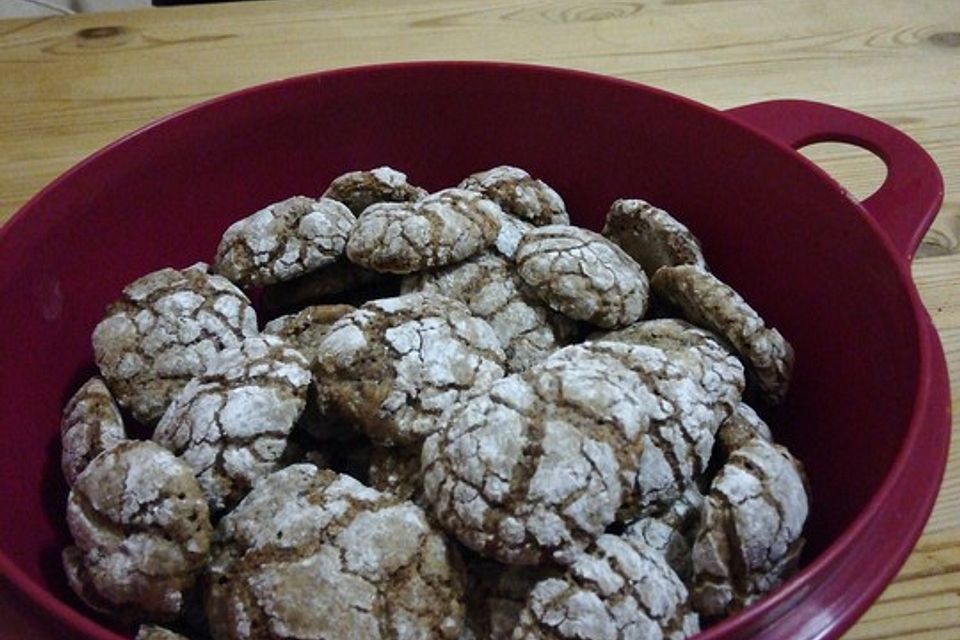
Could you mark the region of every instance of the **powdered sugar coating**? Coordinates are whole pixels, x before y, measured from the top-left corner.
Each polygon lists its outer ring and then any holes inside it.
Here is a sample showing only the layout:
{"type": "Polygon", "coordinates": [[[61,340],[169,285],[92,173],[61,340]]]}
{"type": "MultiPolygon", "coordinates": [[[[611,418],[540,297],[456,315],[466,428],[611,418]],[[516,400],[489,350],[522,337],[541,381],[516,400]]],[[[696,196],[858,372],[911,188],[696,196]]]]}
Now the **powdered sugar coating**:
{"type": "Polygon", "coordinates": [[[225,232],[218,246],[214,268],[219,273],[241,286],[254,286],[289,280],[334,262],[343,252],[347,238],[357,219],[346,206],[335,200],[324,198],[317,200],[302,196],[296,196],[273,204],[231,224],[225,232]]]}
{"type": "Polygon", "coordinates": [[[649,278],[662,266],[672,266],[690,263],[706,270],[706,264],[698,241],[689,229],[665,211],[639,199],[617,199],[608,211],[602,234],[614,242],[642,266],[649,278]]]}
{"type": "Polygon", "coordinates": [[[767,327],[761,317],[736,291],[713,275],[696,266],[682,265],[674,267],[665,267],[658,271],[651,282],[655,292],[680,308],[684,316],[692,322],[720,335],[734,347],[755,376],[760,388],[771,402],[777,403],[783,400],[789,385],[794,359],[793,349],[783,336],[775,329],[767,327]]]}
{"type": "Polygon", "coordinates": [[[185,636],[155,625],[141,625],[134,640],[189,640],[185,636]]]}
{"type": "Polygon", "coordinates": [[[668,506],[665,511],[640,518],[627,526],[622,535],[624,539],[633,542],[639,541],[661,554],[670,566],[687,585],[692,575],[691,550],[699,527],[704,498],[696,487],[689,487],[679,498],[668,506]]]}
{"type": "Polygon", "coordinates": [[[204,372],[212,358],[225,347],[235,346],[245,338],[257,334],[256,315],[246,296],[225,278],[207,273],[207,264],[198,263],[181,271],[167,268],[143,276],[126,287],[120,300],[108,306],[106,316],[94,329],[92,340],[96,362],[104,379],[120,405],[129,409],[136,419],[150,426],[157,421],[172,399],[192,377],[204,372]]]}
{"type": "Polygon", "coordinates": [[[566,639],[575,640],[683,639],[699,631],[697,622],[686,610],[687,589],[658,552],[639,542],[630,543],[615,536],[606,534],[599,537],[592,548],[577,558],[564,577],[546,579],[534,587],[513,636],[514,640],[545,640],[566,639]]]}
{"type": "Polygon", "coordinates": [[[406,174],[387,166],[383,166],[367,171],[354,171],[346,173],[333,180],[322,196],[342,202],[358,217],[371,204],[385,202],[414,202],[425,198],[428,194],[424,189],[410,184],[406,174]]]}
{"type": "Polygon", "coordinates": [[[76,546],[64,551],[64,562],[71,585],[80,597],[93,607],[136,619],[172,620],[182,612],[186,593],[192,588],[207,559],[210,542],[211,528],[206,501],[189,468],[166,450],[151,442],[126,441],[96,457],[79,476],[68,498],[67,521],[76,546]]]}
{"type": "Polygon", "coordinates": [[[693,571],[692,604],[704,616],[717,617],[737,611],[780,584],[794,571],[803,543],[801,531],[808,514],[808,498],[801,465],[783,447],[755,438],[731,454],[729,460],[713,482],[704,507],[703,518],[692,552],[693,571]]]}
{"type": "Polygon", "coordinates": [[[158,424],[153,436],[154,441],[172,451],[188,464],[198,479],[213,512],[220,512],[233,506],[249,491],[255,480],[277,469],[287,445],[287,437],[304,407],[308,388],[312,378],[307,361],[300,353],[275,336],[263,335],[247,339],[239,346],[224,350],[212,362],[208,372],[193,379],[173,401],[158,424]]]}
{"type": "Polygon", "coordinates": [[[509,564],[534,564],[548,559],[567,564],[612,522],[623,498],[617,454],[609,443],[586,435],[579,426],[586,418],[579,410],[557,402],[557,390],[538,388],[534,369],[498,380],[487,392],[462,401],[437,433],[427,439],[422,452],[424,495],[438,521],[468,547],[486,556],[509,564]]]}
{"type": "Polygon", "coordinates": [[[354,306],[342,304],[333,304],[329,305],[316,305],[307,307],[295,314],[284,315],[268,322],[264,328],[263,333],[277,336],[302,353],[309,363],[315,359],[317,347],[329,331],[330,327],[340,318],[348,313],[356,310],[354,306]]]}
{"type": "Polygon", "coordinates": [[[404,293],[416,291],[438,294],[463,301],[472,313],[490,324],[503,346],[507,360],[507,369],[513,372],[521,371],[545,357],[563,343],[569,341],[576,332],[576,326],[573,321],[553,311],[527,290],[513,265],[505,258],[491,251],[485,251],[457,264],[439,270],[422,272],[406,277],[401,287],[404,293]]]}
{"type": "Polygon", "coordinates": [[[502,255],[512,261],[515,257],[516,251],[522,238],[525,233],[535,226],[521,219],[500,210],[496,213],[496,217],[500,224],[499,232],[494,244],[495,249],[502,255]]]}
{"type": "Polygon", "coordinates": [[[463,303],[442,296],[417,293],[372,301],[337,321],[320,344],[314,370],[319,405],[333,409],[379,444],[389,445],[408,444],[424,437],[439,428],[442,415],[476,388],[483,388],[502,376],[505,357],[496,334],[486,322],[472,315],[463,303]]]}
{"type": "Polygon", "coordinates": [[[206,582],[205,607],[213,635],[218,639],[336,638],[407,639],[457,638],[463,623],[463,578],[459,559],[417,506],[363,486],[352,478],[306,464],[290,466],[260,481],[252,492],[220,522],[206,582]]]}
{"type": "Polygon", "coordinates": [[[569,224],[569,219],[564,202],[558,193],[541,180],[532,178],[527,172],[516,167],[502,165],[467,177],[460,183],[459,188],[477,192],[497,203],[506,213],[539,226],[551,224],[569,224]]]}
{"type": "Polygon", "coordinates": [[[563,382],[568,392],[579,388],[581,396],[595,403],[600,396],[597,384],[604,371],[615,371],[617,363],[634,375],[633,383],[622,382],[610,387],[607,396],[612,405],[597,412],[595,420],[605,431],[611,423],[620,435],[617,444],[625,479],[634,474],[632,491],[625,499],[621,517],[630,519],[662,510],[679,497],[706,468],[711,456],[716,430],[738,401],[744,385],[742,365],[731,356],[714,361],[698,347],[688,348],[683,356],[654,347],[602,341],[568,347],[555,353],[543,363],[542,369],[550,369],[562,361],[567,372],[563,382]],[[639,451],[639,460],[626,462],[625,455],[630,451],[639,451]],[[595,375],[585,375],[587,362],[598,371],[595,375]],[[638,400],[630,405],[627,389],[632,389],[638,400]]]}
{"type": "Polygon", "coordinates": [[[122,417],[108,389],[100,378],[93,377],[82,386],[68,402],[64,410],[61,425],[61,440],[62,444],[61,467],[68,485],[72,487],[77,477],[97,455],[126,439],[122,417]]]}
{"type": "Polygon", "coordinates": [[[646,312],[649,294],[648,280],[641,267],[621,249],[599,234],[578,227],[558,225],[550,225],[532,229],[523,236],[515,255],[519,275],[543,301],[555,310],[577,320],[583,320],[604,328],[623,327],[635,322],[646,312]]]}
{"type": "Polygon", "coordinates": [[[447,189],[431,195],[415,203],[382,203],[371,205],[360,215],[347,243],[346,254],[350,261],[375,271],[401,274],[454,263],[465,259],[495,242],[499,229],[499,222],[496,214],[499,208],[495,203],[473,192],[457,189],[447,189]]]}

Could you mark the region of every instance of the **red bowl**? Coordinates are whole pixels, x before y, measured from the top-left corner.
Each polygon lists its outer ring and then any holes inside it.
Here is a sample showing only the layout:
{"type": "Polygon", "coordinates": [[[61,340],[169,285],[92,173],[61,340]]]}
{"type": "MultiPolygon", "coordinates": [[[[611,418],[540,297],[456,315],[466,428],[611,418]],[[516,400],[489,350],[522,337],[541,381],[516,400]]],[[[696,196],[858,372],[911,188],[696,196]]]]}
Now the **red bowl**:
{"type": "Polygon", "coordinates": [[[58,557],[69,536],[63,519],[66,488],[60,475],[58,425],[62,405],[92,369],[90,332],[124,284],[151,270],[211,259],[220,235],[230,221],[291,194],[317,194],[342,171],[387,164],[406,170],[415,183],[434,189],[454,184],[469,173],[505,162],[526,168],[562,192],[575,223],[597,229],[610,202],[619,197],[643,197],[674,213],[702,239],[709,264],[791,340],[796,350],[795,382],[786,404],[770,415],[777,437],[803,460],[811,477],[813,501],[802,571],[775,593],[701,637],[825,638],[837,636],[864,611],[903,564],[930,513],[945,465],[950,425],[948,387],[943,351],[908,273],[909,259],[942,200],[942,178],[930,158],[902,133],[867,117],[816,103],[788,101],[757,104],[724,113],[664,92],[624,81],[567,70],[489,63],[423,63],[347,69],[295,78],[231,94],[169,117],[111,145],[70,170],[29,202],[0,232],[2,354],[0,416],[5,445],[0,452],[0,570],[27,601],[34,632],[108,640],[121,637],[83,608],[66,587],[58,557]],[[876,194],[861,204],[793,149],[820,140],[848,141],[870,148],[886,161],[889,176],[876,194]]]}

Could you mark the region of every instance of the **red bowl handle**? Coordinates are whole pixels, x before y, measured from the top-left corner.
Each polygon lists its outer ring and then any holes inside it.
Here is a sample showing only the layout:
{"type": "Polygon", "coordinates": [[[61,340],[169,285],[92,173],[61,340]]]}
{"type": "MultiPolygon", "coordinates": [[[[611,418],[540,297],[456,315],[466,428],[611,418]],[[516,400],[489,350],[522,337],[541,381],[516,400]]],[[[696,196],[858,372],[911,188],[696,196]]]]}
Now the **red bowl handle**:
{"type": "Polygon", "coordinates": [[[943,178],[935,162],[923,148],[904,133],[876,119],[831,105],[803,100],[772,100],[743,106],[726,111],[737,120],[796,150],[804,146],[819,142],[842,142],[857,145],[879,156],[887,166],[887,176],[877,191],[860,203],[886,233],[900,254],[910,260],[940,208],[943,198],[943,178]]]}

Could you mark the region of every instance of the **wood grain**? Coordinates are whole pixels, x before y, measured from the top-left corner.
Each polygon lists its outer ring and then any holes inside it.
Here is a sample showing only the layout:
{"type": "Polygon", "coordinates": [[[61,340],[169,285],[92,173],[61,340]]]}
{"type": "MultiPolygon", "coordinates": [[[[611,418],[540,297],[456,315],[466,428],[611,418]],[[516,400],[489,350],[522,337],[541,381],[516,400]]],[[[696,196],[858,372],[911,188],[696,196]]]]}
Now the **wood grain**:
{"type": "MultiPolygon", "coordinates": [[[[832,103],[872,115],[899,127],[923,145],[940,165],[946,180],[946,199],[913,264],[913,275],[944,343],[950,373],[954,415],[960,412],[960,62],[960,4],[954,1],[870,0],[646,0],[642,2],[478,0],[408,0],[400,4],[366,0],[286,0],[0,22],[0,221],[4,220],[45,184],[89,153],[136,128],[180,108],[252,84],[316,70],[376,62],[424,59],[488,59],[543,63],[600,72],[654,85],[721,108],[772,98],[799,97],[832,103]]],[[[922,540],[895,582],[846,637],[853,638],[960,638],[960,456],[957,445],[951,448],[947,477],[922,540]]],[[[855,193],[867,194],[879,178],[879,167],[860,153],[837,147],[810,150],[811,157],[855,193]]]]}

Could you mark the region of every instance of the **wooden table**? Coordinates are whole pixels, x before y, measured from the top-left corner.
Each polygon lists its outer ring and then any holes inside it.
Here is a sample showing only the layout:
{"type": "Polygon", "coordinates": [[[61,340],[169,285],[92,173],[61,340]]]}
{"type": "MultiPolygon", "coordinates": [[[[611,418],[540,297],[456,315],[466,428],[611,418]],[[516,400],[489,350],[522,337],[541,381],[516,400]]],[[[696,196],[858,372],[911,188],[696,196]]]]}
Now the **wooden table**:
{"type": "MultiPolygon", "coordinates": [[[[36,191],[83,157],[125,133],[184,106],[252,84],[316,70],[374,62],[425,59],[492,59],[542,63],[610,74],[652,85],[722,108],[777,97],[800,97],[828,102],[866,113],[899,127],[920,142],[939,163],[946,180],[946,202],[914,261],[913,274],[942,337],[951,373],[954,415],[960,395],[960,60],[960,5],[956,1],[648,0],[641,2],[477,0],[410,0],[394,3],[371,0],[288,0],[40,19],[0,21],[0,221],[6,220],[36,191]]],[[[954,445],[938,502],[921,541],[894,582],[846,638],[960,638],[960,458],[954,445]]],[[[856,148],[831,145],[807,151],[856,195],[867,196],[884,176],[881,162],[856,148]]],[[[955,443],[960,421],[954,418],[955,443]]]]}

